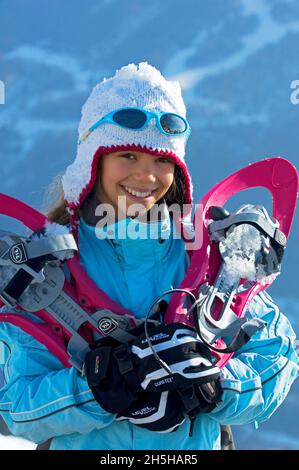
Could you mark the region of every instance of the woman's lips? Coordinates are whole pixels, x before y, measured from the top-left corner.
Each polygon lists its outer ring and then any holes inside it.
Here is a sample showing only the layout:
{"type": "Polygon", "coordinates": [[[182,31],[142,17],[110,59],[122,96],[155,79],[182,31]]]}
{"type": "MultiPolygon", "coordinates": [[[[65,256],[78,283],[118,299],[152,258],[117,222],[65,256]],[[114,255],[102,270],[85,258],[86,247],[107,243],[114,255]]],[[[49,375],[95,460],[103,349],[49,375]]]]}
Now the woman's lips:
{"type": "MultiPolygon", "coordinates": [[[[133,194],[126,190],[124,186],[120,185],[122,189],[126,196],[130,197],[133,200],[137,202],[146,201],[151,198],[156,190],[153,190],[149,195],[145,197],[133,195],[133,194]]],[[[137,191],[140,192],[147,192],[143,190],[144,191],[137,191]]]]}

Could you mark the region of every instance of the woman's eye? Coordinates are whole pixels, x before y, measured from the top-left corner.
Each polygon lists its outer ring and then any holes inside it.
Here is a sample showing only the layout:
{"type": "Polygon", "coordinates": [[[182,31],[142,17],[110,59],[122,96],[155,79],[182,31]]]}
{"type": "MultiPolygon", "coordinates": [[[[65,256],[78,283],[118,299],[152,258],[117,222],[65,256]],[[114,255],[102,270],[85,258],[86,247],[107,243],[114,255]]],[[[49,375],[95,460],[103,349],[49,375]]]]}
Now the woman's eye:
{"type": "Polygon", "coordinates": [[[170,159],[162,157],[161,157],[157,159],[159,160],[158,161],[162,163],[166,163],[166,164],[168,163],[169,164],[173,163],[170,159]]]}
{"type": "Polygon", "coordinates": [[[134,154],[128,153],[124,154],[122,154],[121,157],[131,160],[136,158],[134,154]]]}

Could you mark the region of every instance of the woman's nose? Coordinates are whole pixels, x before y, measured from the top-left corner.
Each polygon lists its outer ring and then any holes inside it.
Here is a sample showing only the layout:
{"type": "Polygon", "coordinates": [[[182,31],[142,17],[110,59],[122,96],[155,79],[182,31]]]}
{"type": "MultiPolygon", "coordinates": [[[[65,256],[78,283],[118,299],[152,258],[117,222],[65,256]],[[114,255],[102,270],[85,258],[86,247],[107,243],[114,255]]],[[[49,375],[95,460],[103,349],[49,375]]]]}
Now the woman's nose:
{"type": "Polygon", "coordinates": [[[135,170],[135,178],[140,181],[155,181],[156,177],[154,169],[154,166],[150,163],[145,163],[138,165],[138,166],[135,170]]]}

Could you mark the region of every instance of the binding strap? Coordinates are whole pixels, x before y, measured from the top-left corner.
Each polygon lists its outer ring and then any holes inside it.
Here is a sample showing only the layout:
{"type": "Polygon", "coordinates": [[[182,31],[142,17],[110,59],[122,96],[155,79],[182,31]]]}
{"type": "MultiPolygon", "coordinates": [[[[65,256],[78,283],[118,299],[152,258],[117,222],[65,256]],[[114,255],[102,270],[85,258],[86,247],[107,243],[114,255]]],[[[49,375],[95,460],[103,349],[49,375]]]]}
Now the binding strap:
{"type": "Polygon", "coordinates": [[[15,268],[16,272],[11,278],[2,290],[0,297],[7,306],[14,307],[17,303],[18,299],[33,280],[36,282],[41,282],[45,279],[42,270],[49,261],[56,261],[62,256],[72,256],[74,251],[79,250],[72,234],[64,234],[36,239],[27,239],[14,234],[7,233],[0,240],[0,266],[15,268]]]}

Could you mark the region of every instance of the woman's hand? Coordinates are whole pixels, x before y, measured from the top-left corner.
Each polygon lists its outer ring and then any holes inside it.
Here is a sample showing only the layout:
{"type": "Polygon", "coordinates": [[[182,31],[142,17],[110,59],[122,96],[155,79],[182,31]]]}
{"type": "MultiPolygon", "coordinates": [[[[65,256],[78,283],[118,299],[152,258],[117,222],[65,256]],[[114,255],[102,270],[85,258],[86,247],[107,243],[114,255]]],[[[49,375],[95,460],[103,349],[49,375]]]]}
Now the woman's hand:
{"type": "Polygon", "coordinates": [[[95,349],[87,354],[85,362],[85,370],[88,383],[98,403],[107,411],[118,414],[135,404],[146,391],[160,397],[161,393],[176,391],[187,412],[199,406],[197,393],[205,384],[217,382],[220,371],[213,363],[213,357],[210,351],[198,338],[194,329],[179,323],[152,327],[149,331],[150,339],[149,343],[142,327],[136,339],[126,344],[120,344],[111,338],[106,338],[100,341],[95,349]],[[187,390],[192,392],[186,395],[187,390]]]}

